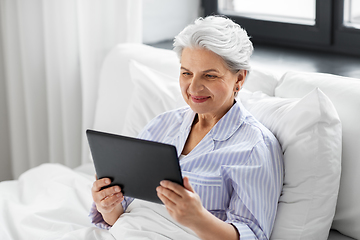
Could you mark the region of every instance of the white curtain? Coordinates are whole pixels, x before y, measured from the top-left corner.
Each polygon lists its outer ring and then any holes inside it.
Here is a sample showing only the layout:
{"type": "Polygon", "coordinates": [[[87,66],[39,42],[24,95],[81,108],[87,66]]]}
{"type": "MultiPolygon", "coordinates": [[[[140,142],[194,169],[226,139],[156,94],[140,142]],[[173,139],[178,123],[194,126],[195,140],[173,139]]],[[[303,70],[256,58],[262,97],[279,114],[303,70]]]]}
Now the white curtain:
{"type": "Polygon", "coordinates": [[[0,114],[6,114],[7,118],[1,117],[5,121],[1,126],[7,125],[7,129],[1,129],[9,136],[1,136],[4,143],[8,137],[10,153],[0,156],[1,172],[11,172],[13,178],[17,178],[20,174],[28,169],[46,162],[61,163],[70,167],[76,167],[88,161],[89,156],[85,130],[92,127],[96,100],[100,68],[104,58],[111,48],[122,42],[141,42],[142,38],[141,18],[142,14],[141,0],[0,0],[0,55],[0,68],[1,86],[5,87],[0,91],[2,103],[2,109],[0,114]],[[10,158],[10,165],[6,158],[10,158]]]}

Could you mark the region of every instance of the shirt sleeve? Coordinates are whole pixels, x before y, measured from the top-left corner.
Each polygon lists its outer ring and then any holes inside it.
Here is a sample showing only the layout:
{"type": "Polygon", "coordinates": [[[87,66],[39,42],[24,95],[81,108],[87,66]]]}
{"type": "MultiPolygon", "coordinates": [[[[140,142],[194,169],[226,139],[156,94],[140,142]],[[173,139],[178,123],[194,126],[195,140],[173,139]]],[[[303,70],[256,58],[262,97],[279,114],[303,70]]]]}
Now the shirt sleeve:
{"type": "MultiPolygon", "coordinates": [[[[102,215],[97,209],[95,203],[93,203],[91,208],[90,210],[89,217],[91,221],[91,223],[95,225],[96,227],[109,230],[111,227],[111,225],[107,224],[104,220],[102,215]]],[[[129,197],[127,197],[125,196],[123,201],[121,203],[124,210],[124,212],[125,212],[127,208],[134,199],[129,197]]]]}
{"type": "Polygon", "coordinates": [[[91,209],[90,208],[89,218],[91,219],[91,223],[95,225],[97,227],[103,229],[107,229],[108,231],[111,227],[110,225],[105,222],[101,214],[97,209],[95,203],[93,203],[91,209]]]}
{"type": "Polygon", "coordinates": [[[256,239],[269,239],[275,219],[278,202],[282,186],[281,176],[282,174],[281,167],[282,157],[281,150],[277,145],[270,149],[265,143],[259,143],[253,149],[246,164],[238,166],[232,166],[226,170],[226,174],[230,179],[233,189],[227,214],[227,218],[226,222],[230,223],[237,228],[241,240],[256,239]]]}

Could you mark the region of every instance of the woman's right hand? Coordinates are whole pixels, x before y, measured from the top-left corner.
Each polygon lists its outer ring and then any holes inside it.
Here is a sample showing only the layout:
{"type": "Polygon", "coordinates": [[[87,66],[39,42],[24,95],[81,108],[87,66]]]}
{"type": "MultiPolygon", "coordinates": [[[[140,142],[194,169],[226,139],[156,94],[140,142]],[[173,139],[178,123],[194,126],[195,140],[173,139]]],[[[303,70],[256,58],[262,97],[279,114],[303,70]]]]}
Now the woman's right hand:
{"type": "Polygon", "coordinates": [[[121,192],[121,188],[118,186],[114,186],[100,190],[104,187],[107,186],[112,182],[109,178],[103,178],[95,181],[91,190],[93,199],[96,205],[97,210],[101,213],[104,219],[109,225],[113,225],[119,217],[123,212],[123,208],[121,203],[124,199],[123,193],[121,192]]]}

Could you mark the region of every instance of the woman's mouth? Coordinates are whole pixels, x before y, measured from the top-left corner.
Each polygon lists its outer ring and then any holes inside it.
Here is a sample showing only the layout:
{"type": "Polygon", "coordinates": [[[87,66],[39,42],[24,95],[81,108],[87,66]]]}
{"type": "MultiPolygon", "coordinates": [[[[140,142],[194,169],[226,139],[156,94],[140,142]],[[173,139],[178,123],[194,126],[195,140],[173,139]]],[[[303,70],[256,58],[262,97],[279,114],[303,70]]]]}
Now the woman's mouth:
{"type": "Polygon", "coordinates": [[[194,103],[202,103],[208,100],[210,97],[206,96],[192,96],[191,94],[191,98],[194,103]]]}

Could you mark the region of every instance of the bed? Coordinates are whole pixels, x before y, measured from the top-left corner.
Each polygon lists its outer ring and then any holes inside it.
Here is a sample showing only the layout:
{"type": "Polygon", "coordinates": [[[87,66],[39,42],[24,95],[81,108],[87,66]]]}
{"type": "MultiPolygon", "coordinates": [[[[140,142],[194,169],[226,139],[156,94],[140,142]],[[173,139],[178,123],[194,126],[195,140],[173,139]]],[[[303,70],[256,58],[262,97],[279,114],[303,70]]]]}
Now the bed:
{"type": "MultiPolygon", "coordinates": [[[[360,120],[360,80],[326,74],[314,73],[287,72],[279,77],[273,73],[255,68],[250,74],[238,98],[246,108],[276,135],[282,145],[285,156],[285,178],[283,192],[280,198],[277,216],[271,239],[292,239],[341,240],[360,239],[360,193],[356,184],[360,181],[360,149],[358,145],[360,134],[359,124],[360,120]]],[[[89,155],[89,162],[74,169],[58,164],[44,164],[29,170],[13,181],[0,182],[0,239],[9,240],[36,239],[120,239],[113,232],[97,228],[92,225],[88,216],[92,201],[90,189],[94,180],[94,168],[89,155]]],[[[104,62],[101,73],[94,125],[92,129],[131,136],[135,136],[148,121],[161,112],[179,107],[184,106],[177,83],[177,76],[179,72],[179,63],[173,51],[138,44],[121,44],[114,48],[108,55],[104,62]]]]}

